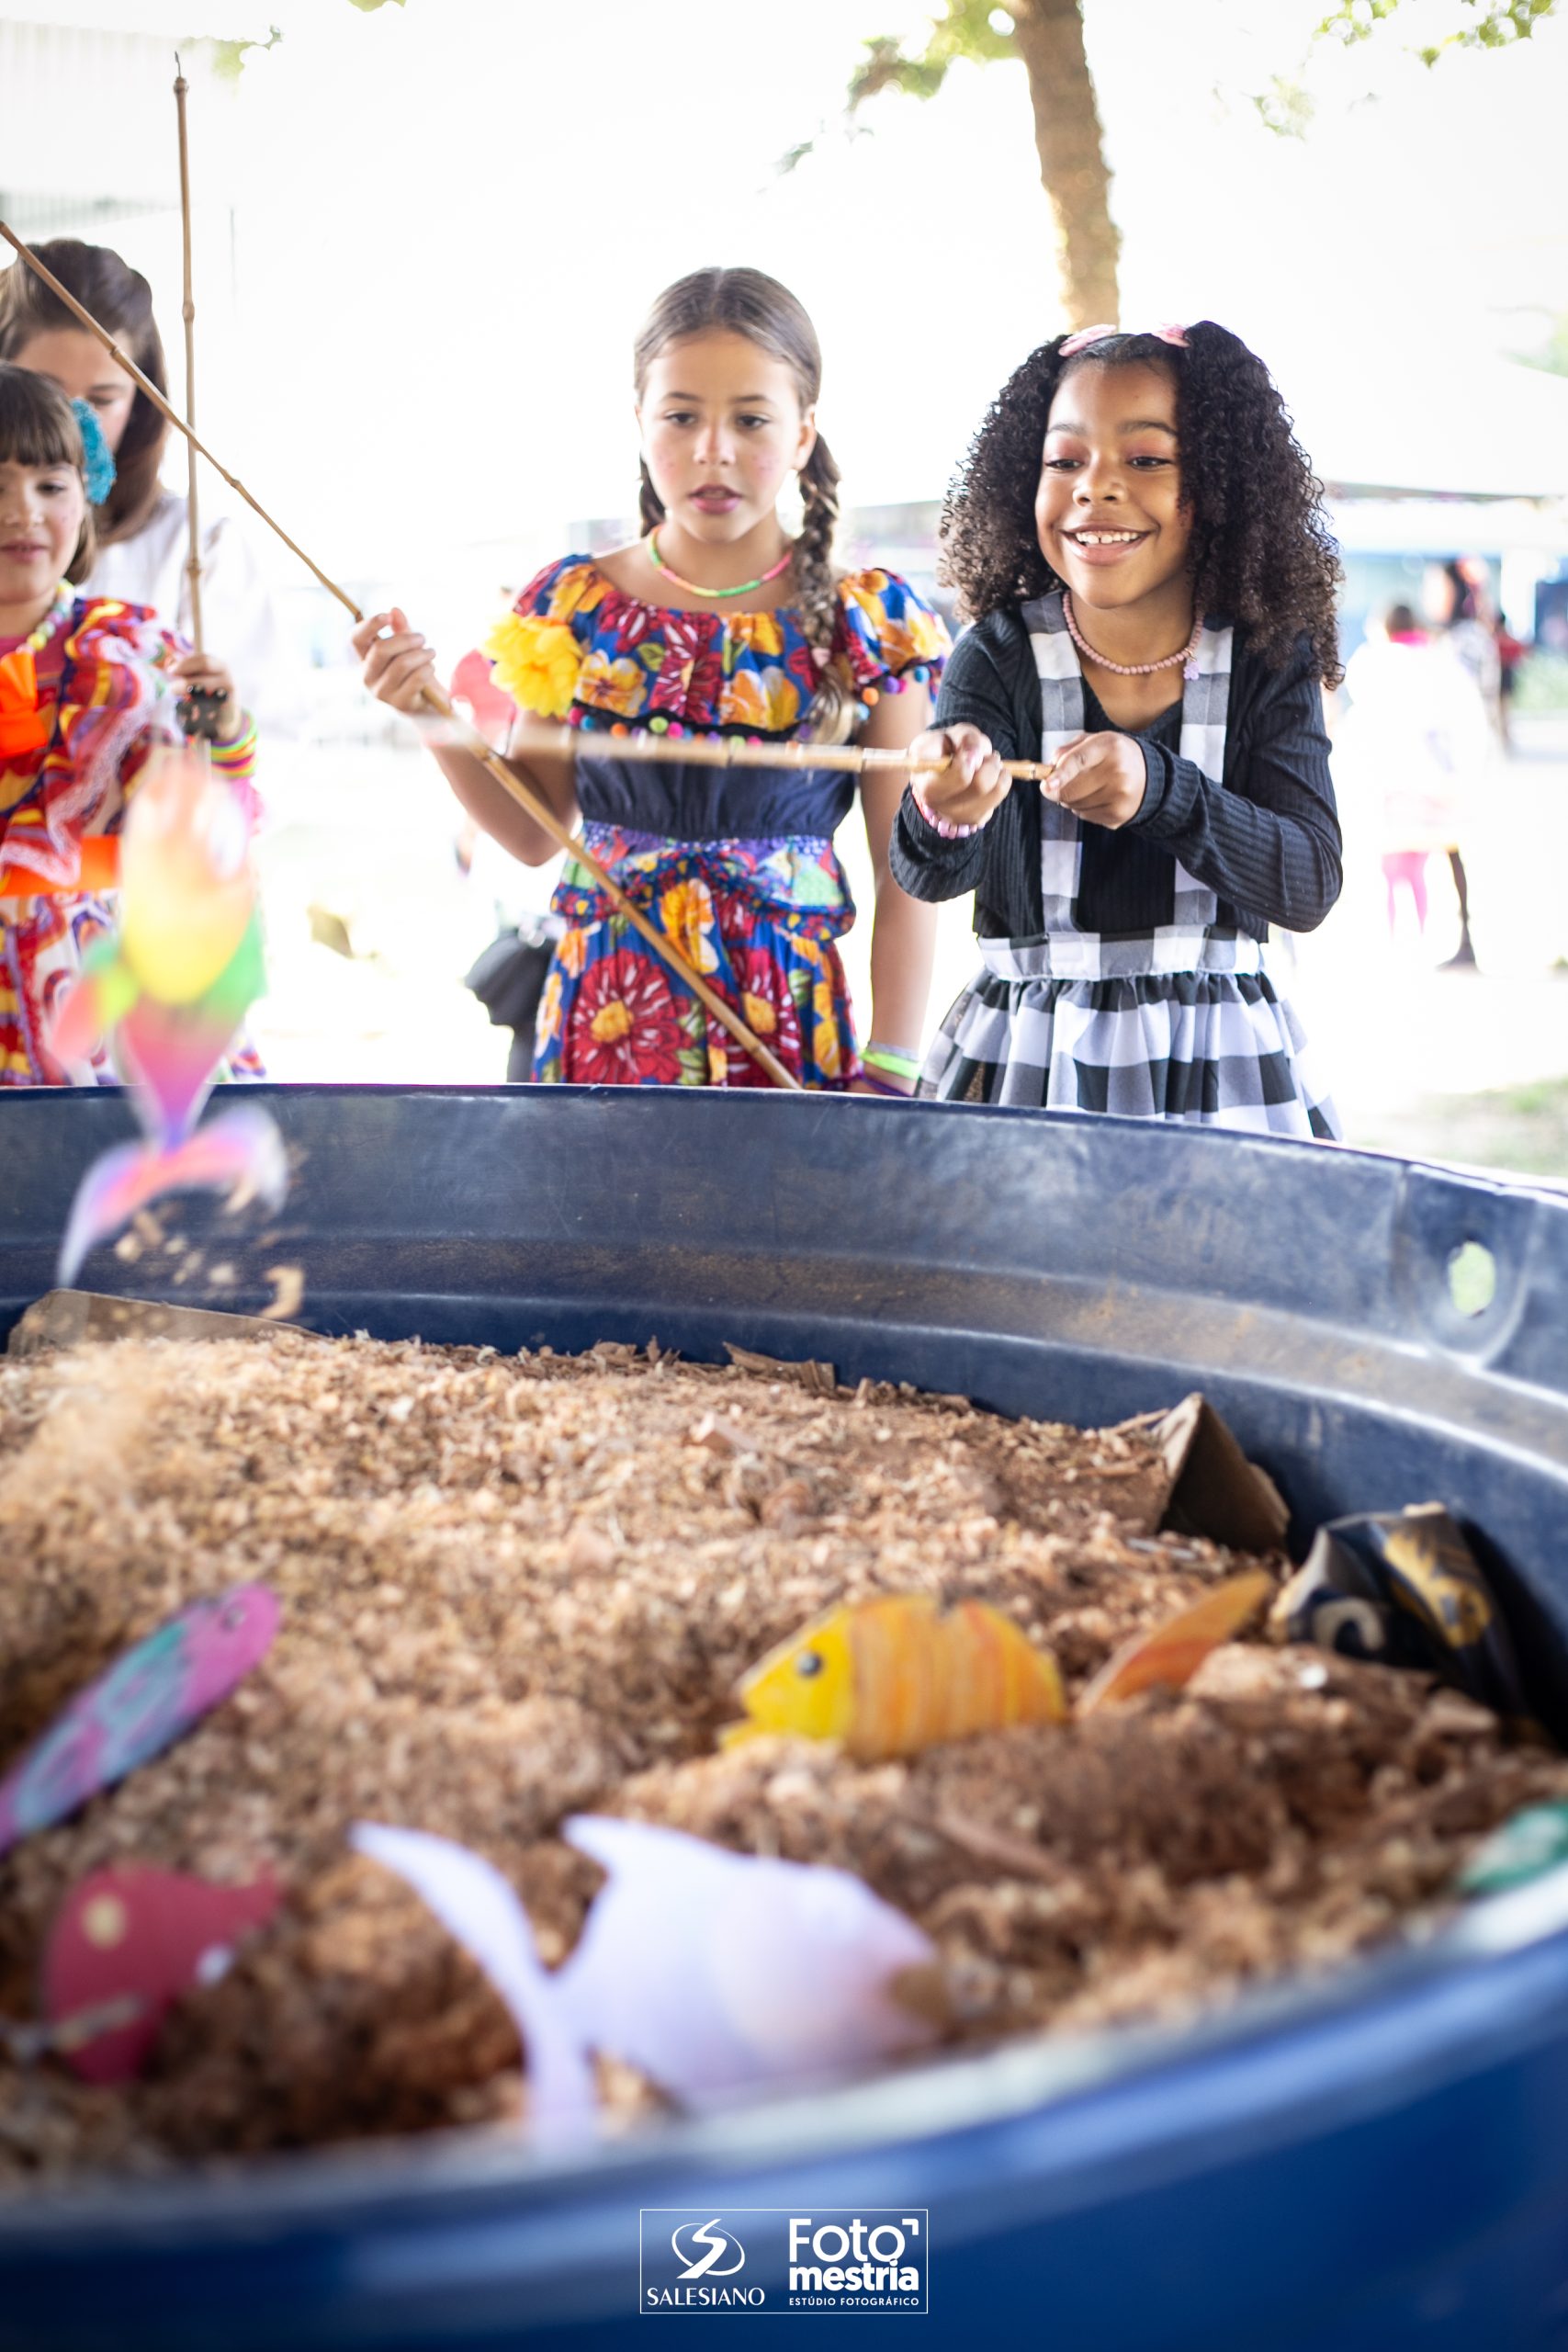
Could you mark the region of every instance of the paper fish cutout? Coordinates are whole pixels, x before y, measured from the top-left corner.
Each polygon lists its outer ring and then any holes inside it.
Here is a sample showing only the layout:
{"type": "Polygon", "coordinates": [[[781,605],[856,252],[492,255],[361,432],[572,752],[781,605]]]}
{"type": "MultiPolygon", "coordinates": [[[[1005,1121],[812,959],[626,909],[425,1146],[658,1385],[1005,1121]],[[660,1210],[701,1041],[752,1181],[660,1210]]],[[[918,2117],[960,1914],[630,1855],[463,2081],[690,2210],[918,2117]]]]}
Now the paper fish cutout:
{"type": "Polygon", "coordinates": [[[183,1140],[165,1148],[131,1144],[116,1147],[99,1156],[86,1172],[74,1197],[57,1270],[61,1284],[68,1287],[89,1250],[130,1223],[141,1209],[175,1191],[204,1190],[230,1193],[235,1207],[255,1195],[274,1213],[282,1206],[288,1192],[288,1165],[283,1139],[273,1119],[256,1105],[243,1105],[216,1116],[183,1140]]]}
{"type": "Polygon", "coordinates": [[[1479,1895],[1502,1892],[1530,1882],[1568,1861],[1568,1803],[1543,1804],[1522,1810],[1487,1838],[1461,1870],[1456,1884],[1465,1894],[1479,1895]]]}
{"type": "Polygon", "coordinates": [[[862,1763],[911,1754],[932,1745],[1016,1724],[1064,1720],[1066,1712],[1058,1670],[1050,1655],[1034,1647],[1015,1623],[987,1604],[967,1600],[942,1613],[927,1595],[897,1595],[834,1608],[775,1647],[740,1682],[739,1692],[749,1718],[720,1734],[727,1747],[772,1732],[840,1741],[848,1756],[862,1763]]]}
{"type": "Polygon", "coordinates": [[[905,1971],[934,1972],[936,1951],[919,1928],[852,1874],[836,1869],[741,1855],[668,1827],[605,1816],[578,1815],[562,1824],[561,1837],[608,1872],[570,1957],[552,1973],[541,1964],[525,1908],[502,1874],[468,1849],[424,1833],[361,1823],[350,1834],[355,1848],[405,1878],[483,1970],[514,2018],[526,2049],[530,2117],[558,2128],[585,2127],[596,2106],[591,2052],[632,2064],[671,2097],[691,2105],[767,2085],[857,2068],[929,2044],[936,2028],[896,1997],[896,1981],[905,1971]]]}
{"type": "Polygon", "coordinates": [[[1179,1688],[1187,1683],[1213,1649],[1230,1639],[1271,1593],[1274,1580],[1263,1570],[1230,1577],[1162,1623],[1123,1643],[1080,1693],[1075,1712],[1081,1717],[1155,1686],[1179,1688]]]}
{"type": "Polygon", "coordinates": [[[282,1898],[280,1886],[267,1875],[246,1886],[231,1887],[151,1867],[136,1865],[97,1871],[72,1889],[55,1920],[44,1950],[41,1975],[42,2006],[53,2031],[54,2046],[82,2078],[102,2084],[129,2080],[141,2071],[169,2008],[193,1984],[215,1982],[227,1967],[238,1939],[270,1919],[282,1898]]]}
{"type": "Polygon", "coordinates": [[[1291,1640],[1308,1641],[1347,1656],[1433,1674],[1506,1718],[1525,1718],[1529,1713],[1509,1634],[1485,1577],[1458,1527],[1442,1506],[1432,1502],[1393,1514],[1346,1517],[1320,1528],[1305,1563],[1280,1593],[1274,1616],[1291,1640]]]}
{"type": "Polygon", "coordinates": [[[130,1651],[73,1699],[44,1736],[28,1750],[0,1784],[0,1855],[26,1836],[55,1824],[166,1747],[230,1693],[267,1652],[278,1626],[280,1605],[268,1587],[253,1584],[236,1587],[218,1599],[197,1601],[130,1651]]]}
{"type": "Polygon", "coordinates": [[[257,1194],[276,1212],[287,1193],[287,1163],[278,1130],[260,1107],[223,1114],[197,1136],[191,1133],[225,1053],[248,1010],[265,989],[256,886],[249,860],[251,818],[232,782],[209,769],[205,752],[166,751],[144,775],[131,800],[121,839],[119,931],[85,957],[81,977],[62,1001],[51,1029],[52,1050],[65,1062],[85,1058],[111,1032],[118,1062],[130,1083],[148,1142],[109,1152],[86,1173],[73,1204],[60,1261],[58,1282],[69,1286],[88,1250],[117,1230],[145,1203],[175,1189],[214,1189],[257,1194]]]}

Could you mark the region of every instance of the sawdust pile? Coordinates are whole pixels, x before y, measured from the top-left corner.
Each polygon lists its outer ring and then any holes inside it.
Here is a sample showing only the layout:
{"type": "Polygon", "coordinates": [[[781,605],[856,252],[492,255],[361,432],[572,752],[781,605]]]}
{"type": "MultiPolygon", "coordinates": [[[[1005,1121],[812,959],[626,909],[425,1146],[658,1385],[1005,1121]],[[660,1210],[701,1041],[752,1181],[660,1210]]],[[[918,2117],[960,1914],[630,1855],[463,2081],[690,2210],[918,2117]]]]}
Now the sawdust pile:
{"type": "MultiPolygon", "coordinates": [[[[1187,2013],[1270,1971],[1326,1963],[1376,1941],[1443,1890],[1476,1838],[1524,1804],[1568,1792],[1568,1763],[1507,1738],[1490,1713],[1422,1679],[1247,1639],[1213,1656],[1183,1695],[1154,1694],[1065,1729],[1019,1728],[871,1768],[790,1739],[714,1753],[739,1676],[769,1646],[833,1603],[895,1589],[990,1601],[1055,1654],[1071,1694],[1118,1645],[1241,1565],[1216,1543],[1159,1532],[1172,1476],[1149,1427],[1084,1433],[886,1388],[699,1367],[607,1346],[581,1360],[279,1336],[261,1341],[98,1345],[0,1365],[0,1773],[113,1656],[194,1599],[255,1578],[279,1594],[284,1625],[267,1659],[198,1728],[66,1825],[26,1840],[0,1863],[0,2016],[32,2018],[40,1942],[67,1888],[88,1871],[134,1860],[237,1883],[270,1865],[288,1888],[284,1908],[217,1984],[192,1991],[168,2019],[149,2077],[127,2090],[90,2089],[54,2065],[0,2066],[0,2181],[15,2186],[99,2165],[147,2171],[192,2157],[493,2120],[517,2111],[519,2046],[504,2008],[413,1894],[344,1845],[362,1815],[443,1833],[484,1851],[518,1886],[551,1962],[571,1949],[598,1872],[551,1835],[563,1815],[590,1807],[670,1824],[741,1849],[848,1866],[928,1929],[946,1961],[960,2038],[1187,2013]]],[[[634,2112],[649,2089],[607,2067],[607,2097],[634,2112]]]]}

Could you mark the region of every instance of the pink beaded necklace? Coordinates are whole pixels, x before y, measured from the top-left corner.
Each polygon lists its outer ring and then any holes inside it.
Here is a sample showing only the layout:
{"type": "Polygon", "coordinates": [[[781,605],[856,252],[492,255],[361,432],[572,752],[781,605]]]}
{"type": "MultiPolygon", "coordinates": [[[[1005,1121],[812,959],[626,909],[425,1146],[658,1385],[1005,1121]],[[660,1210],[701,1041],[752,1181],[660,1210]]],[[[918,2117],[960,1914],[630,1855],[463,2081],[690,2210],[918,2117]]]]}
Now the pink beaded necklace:
{"type": "Polygon", "coordinates": [[[1182,650],[1156,662],[1128,665],[1111,661],[1088,644],[1081,635],[1074,618],[1070,592],[1063,591],[1063,613],[1068,632],[1079,654],[1107,672],[1122,676],[1142,676],[1181,666],[1184,679],[1190,680],[1199,676],[1196,657],[1203,628],[1202,616],[1196,617],[1190,639],[1182,650]]]}

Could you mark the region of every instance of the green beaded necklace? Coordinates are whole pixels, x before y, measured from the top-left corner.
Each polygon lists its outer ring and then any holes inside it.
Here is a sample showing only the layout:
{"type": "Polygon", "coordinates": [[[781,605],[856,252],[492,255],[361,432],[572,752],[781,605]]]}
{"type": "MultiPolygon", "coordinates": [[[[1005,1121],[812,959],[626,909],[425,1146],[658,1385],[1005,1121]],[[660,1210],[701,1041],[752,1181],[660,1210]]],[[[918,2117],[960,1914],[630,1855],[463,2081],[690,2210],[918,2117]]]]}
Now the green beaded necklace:
{"type": "Polygon", "coordinates": [[[685,593],[712,600],[728,599],[743,595],[777,579],[793,561],[793,543],[775,565],[758,577],[733,587],[715,589],[704,587],[685,580],[674,572],[661,558],[657,545],[656,526],[649,531],[643,545],[652,566],[675,587],[685,593]]]}

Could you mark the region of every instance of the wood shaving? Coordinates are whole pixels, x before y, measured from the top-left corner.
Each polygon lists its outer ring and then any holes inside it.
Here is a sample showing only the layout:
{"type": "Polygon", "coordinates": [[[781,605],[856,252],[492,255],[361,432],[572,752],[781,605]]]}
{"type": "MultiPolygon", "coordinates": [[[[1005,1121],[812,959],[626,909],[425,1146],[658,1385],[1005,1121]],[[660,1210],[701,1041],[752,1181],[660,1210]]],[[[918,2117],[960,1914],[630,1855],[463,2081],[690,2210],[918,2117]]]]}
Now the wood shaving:
{"type": "MultiPolygon", "coordinates": [[[[1247,1637],[1211,1657],[1184,1694],[1154,1693],[1067,1728],[1020,1727],[868,1769],[813,1744],[773,1737],[715,1752],[740,1675],[775,1643],[833,1604],[895,1590],[988,1601],[1057,1657],[1071,1698],[1121,1643],[1252,1561],[1205,1538],[1160,1532],[1173,1477],[1155,1419],[1100,1432],[999,1419],[953,1399],[747,1356],[716,1369],[606,1343],[580,1360],[268,1332],[239,1340],[127,1340],[0,1362],[0,1773],[92,1676],[190,1600],[254,1578],[277,1591],[283,1625],[268,1658],[187,1737],[65,1823],[0,1860],[0,2018],[32,2020],[40,1944],[68,1887],[91,1870],[132,1859],[235,1883],[273,1868],[287,1901],[220,1982],[192,1991],[170,2015],[146,2080],[113,2093],[0,2055],[0,2183],[15,2188],[107,2166],[123,2172],[365,2135],[511,2123],[527,2101],[514,2028],[484,1980],[410,1891],[344,1848],[347,1826],[364,1816],[452,1836],[487,1854],[521,1892],[552,1965],[571,1951],[598,1873],[554,1834],[566,1813],[593,1808],[670,1824],[739,1849],[848,1867],[922,1924],[942,1951],[951,2031],[965,2040],[1189,2013],[1275,1971],[1325,1966],[1383,1938],[1444,1891],[1477,1838],[1523,1804],[1568,1793],[1568,1766],[1427,1679],[1247,1637]]],[[[660,2106],[657,2086],[606,2061],[601,2094],[628,2128],[660,2106]]]]}

